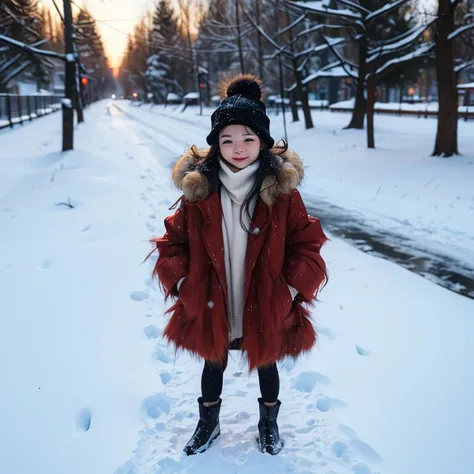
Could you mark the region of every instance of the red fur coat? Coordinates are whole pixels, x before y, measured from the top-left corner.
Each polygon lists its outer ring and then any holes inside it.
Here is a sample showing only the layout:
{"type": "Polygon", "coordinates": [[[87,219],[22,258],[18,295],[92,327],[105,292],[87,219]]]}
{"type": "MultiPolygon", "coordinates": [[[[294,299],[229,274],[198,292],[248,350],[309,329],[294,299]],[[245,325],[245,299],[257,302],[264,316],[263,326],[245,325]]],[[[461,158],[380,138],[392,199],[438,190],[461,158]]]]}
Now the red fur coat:
{"type": "MultiPolygon", "coordinates": [[[[297,188],[303,177],[304,169],[301,160],[294,152],[288,150],[278,158],[277,176],[265,178],[255,210],[248,238],[246,258],[242,349],[247,357],[250,370],[276,361],[288,356],[296,357],[304,351],[309,351],[316,342],[316,334],[309,317],[309,311],[301,304],[315,301],[317,292],[326,280],[326,267],[319,250],[326,240],[318,219],[309,217],[297,188]],[[298,296],[292,301],[288,284],[298,290],[298,296]]],[[[222,211],[219,193],[209,193],[209,185],[205,176],[194,169],[197,162],[207,152],[191,149],[180,158],[173,169],[173,182],[184,194],[179,209],[165,220],[166,232],[163,237],[153,239],[160,254],[153,273],[158,277],[166,296],[176,297],[176,303],[168,310],[171,316],[163,335],[179,349],[183,349],[210,361],[220,361],[225,358],[229,345],[229,327],[227,307],[227,291],[222,230],[222,211]],[[177,282],[184,277],[183,281],[177,293],[177,282]]]]}

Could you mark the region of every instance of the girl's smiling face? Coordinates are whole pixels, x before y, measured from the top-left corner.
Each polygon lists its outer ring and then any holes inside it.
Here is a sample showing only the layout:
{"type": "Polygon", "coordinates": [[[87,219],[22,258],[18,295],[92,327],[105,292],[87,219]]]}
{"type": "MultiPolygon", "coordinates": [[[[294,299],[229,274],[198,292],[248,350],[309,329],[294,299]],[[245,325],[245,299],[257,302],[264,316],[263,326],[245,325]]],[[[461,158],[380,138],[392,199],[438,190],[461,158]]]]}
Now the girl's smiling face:
{"type": "Polygon", "coordinates": [[[261,142],[258,136],[248,127],[238,124],[233,124],[222,129],[219,135],[219,147],[222,158],[236,171],[246,168],[257,160],[261,149],[261,142]]]}

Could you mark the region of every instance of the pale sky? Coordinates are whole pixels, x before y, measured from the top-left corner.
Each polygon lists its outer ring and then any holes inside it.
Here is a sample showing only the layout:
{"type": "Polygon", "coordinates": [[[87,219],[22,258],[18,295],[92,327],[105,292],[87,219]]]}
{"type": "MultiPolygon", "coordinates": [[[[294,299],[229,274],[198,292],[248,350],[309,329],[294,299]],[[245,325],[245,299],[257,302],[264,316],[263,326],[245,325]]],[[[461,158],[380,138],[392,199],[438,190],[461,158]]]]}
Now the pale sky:
{"type": "MultiPolygon", "coordinates": [[[[77,5],[81,6],[86,5],[91,13],[98,22],[97,23],[111,67],[116,67],[120,64],[122,56],[127,44],[127,34],[133,33],[134,28],[142,16],[156,4],[157,0],[74,0],[77,5]]],[[[56,12],[52,0],[41,0],[46,4],[51,6],[52,11],[56,12]]],[[[63,3],[62,0],[55,0],[62,12],[63,3]]],[[[72,4],[73,13],[76,14],[79,10],[72,4]]]]}
{"type": "MultiPolygon", "coordinates": [[[[97,24],[100,31],[111,67],[115,68],[119,65],[127,43],[127,34],[132,33],[135,26],[143,15],[155,6],[158,0],[73,0],[80,6],[86,5],[94,17],[98,22],[97,24]]],[[[421,0],[421,2],[431,7],[436,3],[436,0],[421,0]]],[[[55,11],[52,0],[41,0],[46,4],[50,5],[53,11],[55,11]]],[[[62,0],[55,0],[62,12],[62,0]]],[[[72,4],[73,12],[77,13],[77,8],[72,4]]]]}

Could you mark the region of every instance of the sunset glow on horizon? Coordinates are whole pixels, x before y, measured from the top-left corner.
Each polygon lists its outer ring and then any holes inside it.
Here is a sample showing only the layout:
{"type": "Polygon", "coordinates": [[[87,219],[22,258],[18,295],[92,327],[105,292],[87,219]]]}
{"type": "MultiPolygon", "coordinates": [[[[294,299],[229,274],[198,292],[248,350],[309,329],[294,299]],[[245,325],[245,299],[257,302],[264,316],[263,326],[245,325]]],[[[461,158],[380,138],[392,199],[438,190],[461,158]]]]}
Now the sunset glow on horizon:
{"type": "MultiPolygon", "coordinates": [[[[158,0],[73,0],[80,7],[86,7],[97,21],[97,26],[102,38],[106,54],[109,62],[109,66],[114,69],[114,75],[118,74],[119,67],[127,44],[129,34],[133,34],[134,29],[136,25],[147,12],[153,9],[158,0]]],[[[50,7],[52,13],[59,19],[52,0],[42,0],[42,3],[50,7]]],[[[72,9],[75,16],[79,10],[73,3],[72,9]]],[[[56,0],[56,1],[62,13],[62,0],[56,0]]]]}

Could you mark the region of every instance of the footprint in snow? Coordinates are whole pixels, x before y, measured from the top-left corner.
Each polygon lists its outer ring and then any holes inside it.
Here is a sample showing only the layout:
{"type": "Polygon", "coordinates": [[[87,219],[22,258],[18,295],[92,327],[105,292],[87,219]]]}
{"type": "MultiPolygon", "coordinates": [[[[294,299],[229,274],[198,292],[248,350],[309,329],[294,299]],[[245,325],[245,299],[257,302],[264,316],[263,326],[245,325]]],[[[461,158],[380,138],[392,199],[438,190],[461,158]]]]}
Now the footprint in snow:
{"type": "Polygon", "coordinates": [[[51,257],[47,257],[43,259],[43,260],[40,264],[40,268],[43,269],[48,269],[51,267],[52,263],[52,259],[51,257]]]}
{"type": "Polygon", "coordinates": [[[372,472],[370,468],[364,463],[363,462],[359,462],[354,466],[353,470],[354,474],[372,474],[372,472]]]}
{"type": "Polygon", "coordinates": [[[315,403],[310,404],[306,407],[309,409],[316,409],[321,412],[327,412],[332,409],[344,408],[346,405],[344,402],[338,399],[325,396],[321,396],[323,397],[317,399],[315,403]]]}
{"type": "Polygon", "coordinates": [[[155,288],[155,283],[152,277],[148,277],[145,282],[145,285],[148,287],[155,288]]]}
{"type": "Polygon", "coordinates": [[[140,179],[145,180],[146,178],[146,176],[141,174],[139,176],[140,179]]]}
{"type": "Polygon", "coordinates": [[[149,200],[145,194],[143,193],[141,193],[141,197],[142,201],[148,202],[149,200]]]}
{"type": "Polygon", "coordinates": [[[308,433],[312,431],[317,425],[315,424],[317,423],[316,420],[312,419],[310,419],[306,421],[306,425],[305,427],[297,428],[295,430],[296,433],[308,433]]]}
{"type": "MultiPolygon", "coordinates": [[[[344,435],[346,439],[346,443],[352,448],[352,450],[365,459],[371,462],[379,462],[383,460],[378,453],[369,445],[363,441],[358,438],[355,431],[349,427],[344,425],[340,425],[339,429],[344,435]]],[[[362,467],[360,472],[364,472],[362,467]]]]}
{"type": "Polygon", "coordinates": [[[297,361],[293,359],[289,358],[287,358],[287,359],[280,363],[280,370],[284,369],[286,372],[290,372],[296,367],[297,363],[297,361]]]}
{"type": "Polygon", "coordinates": [[[309,393],[312,392],[317,385],[326,384],[330,384],[330,379],[323,375],[319,373],[315,372],[301,372],[297,377],[295,381],[295,389],[301,392],[305,392],[309,393]]]}
{"type": "Polygon", "coordinates": [[[350,449],[344,441],[336,440],[331,446],[331,450],[336,457],[345,461],[350,461],[350,449]]]}
{"type": "Polygon", "coordinates": [[[318,335],[324,336],[328,338],[330,340],[334,340],[336,337],[336,335],[334,331],[329,328],[324,326],[320,326],[316,325],[316,328],[315,328],[318,335]]]}
{"type": "Polygon", "coordinates": [[[149,298],[149,294],[147,292],[143,291],[133,291],[130,295],[130,299],[134,301],[140,302],[148,299],[149,298]]]}
{"type": "Polygon", "coordinates": [[[172,376],[169,372],[165,371],[164,371],[160,373],[160,378],[163,384],[164,385],[165,385],[171,381],[172,377],[172,376]]]}
{"type": "Polygon", "coordinates": [[[157,360],[166,364],[170,364],[171,360],[168,354],[164,348],[158,345],[155,350],[154,354],[154,358],[157,360]]]}
{"type": "Polygon", "coordinates": [[[171,409],[171,399],[163,394],[156,394],[146,398],[142,403],[142,408],[145,414],[153,419],[157,419],[163,414],[169,414],[171,409]]]}
{"type": "Polygon", "coordinates": [[[150,325],[144,328],[144,332],[147,338],[150,339],[156,339],[160,337],[162,333],[162,330],[156,326],[152,325],[150,325]]]}
{"type": "Polygon", "coordinates": [[[81,231],[82,232],[86,232],[91,229],[91,226],[89,225],[85,226],[81,231]]]}
{"type": "Polygon", "coordinates": [[[371,353],[371,351],[367,350],[356,344],[355,346],[356,348],[357,353],[362,356],[369,356],[371,353]]]}
{"type": "Polygon", "coordinates": [[[150,231],[152,233],[156,233],[156,227],[155,227],[149,223],[147,223],[147,227],[148,231],[150,231]]]}
{"type": "Polygon", "coordinates": [[[83,408],[79,413],[76,419],[76,425],[78,433],[82,434],[90,430],[91,424],[91,420],[92,416],[90,410],[86,408],[83,408]]]}

